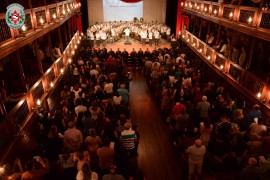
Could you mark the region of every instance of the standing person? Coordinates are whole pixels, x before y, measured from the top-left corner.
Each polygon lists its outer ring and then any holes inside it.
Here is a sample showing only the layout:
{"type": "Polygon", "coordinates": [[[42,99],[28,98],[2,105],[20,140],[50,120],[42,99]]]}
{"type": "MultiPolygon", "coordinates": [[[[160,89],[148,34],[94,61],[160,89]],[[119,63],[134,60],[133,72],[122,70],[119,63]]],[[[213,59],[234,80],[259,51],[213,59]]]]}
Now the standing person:
{"type": "Polygon", "coordinates": [[[98,180],[98,174],[94,172],[92,172],[91,167],[89,163],[85,163],[84,165],[83,163],[82,170],[78,171],[76,178],[76,180],[98,180]]]}
{"type": "Polygon", "coordinates": [[[213,126],[210,122],[209,120],[204,121],[206,122],[201,122],[200,125],[200,140],[203,142],[201,143],[207,147],[208,145],[208,143],[210,139],[211,134],[213,131],[213,126]]]}
{"type": "Polygon", "coordinates": [[[65,146],[70,148],[74,150],[80,146],[83,142],[83,137],[81,131],[75,128],[73,121],[69,121],[68,124],[69,129],[65,131],[64,136],[64,144],[65,146]]]}
{"type": "Polygon", "coordinates": [[[121,133],[120,138],[120,140],[124,149],[127,154],[128,155],[132,155],[136,154],[135,141],[136,143],[137,137],[135,131],[131,129],[131,124],[127,122],[127,123],[124,124],[124,128],[125,130],[121,133]]]}
{"type": "Polygon", "coordinates": [[[125,84],[121,84],[119,89],[116,91],[118,92],[121,97],[122,95],[122,99],[125,105],[126,103],[127,105],[129,97],[129,93],[127,89],[125,88],[125,84]]]}
{"type": "Polygon", "coordinates": [[[189,154],[189,158],[188,162],[189,166],[189,179],[192,179],[194,175],[196,169],[198,176],[200,176],[202,172],[203,159],[206,152],[206,149],[204,145],[202,145],[202,143],[200,139],[197,139],[195,142],[195,144],[191,146],[189,146],[186,152],[189,154]]]}
{"type": "Polygon", "coordinates": [[[202,97],[202,101],[197,104],[197,109],[199,113],[200,118],[203,119],[208,117],[208,112],[210,109],[210,104],[207,100],[207,98],[208,97],[204,96],[202,97]]]}

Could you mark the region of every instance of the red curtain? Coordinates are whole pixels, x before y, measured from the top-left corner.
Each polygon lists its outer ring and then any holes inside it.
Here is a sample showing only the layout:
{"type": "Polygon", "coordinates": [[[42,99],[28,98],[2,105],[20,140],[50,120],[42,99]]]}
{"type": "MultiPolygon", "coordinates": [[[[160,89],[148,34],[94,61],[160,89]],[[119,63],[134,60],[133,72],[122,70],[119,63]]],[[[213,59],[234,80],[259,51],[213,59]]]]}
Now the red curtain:
{"type": "Polygon", "coordinates": [[[120,0],[127,3],[136,3],[141,1],[143,0],[120,0]]]}

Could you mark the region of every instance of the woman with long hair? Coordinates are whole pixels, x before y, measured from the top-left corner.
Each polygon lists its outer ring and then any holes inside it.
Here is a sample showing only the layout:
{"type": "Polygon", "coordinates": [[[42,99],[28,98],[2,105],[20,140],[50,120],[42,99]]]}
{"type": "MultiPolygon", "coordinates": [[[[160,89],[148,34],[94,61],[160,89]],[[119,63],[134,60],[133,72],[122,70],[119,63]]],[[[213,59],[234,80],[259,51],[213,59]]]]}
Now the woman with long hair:
{"type": "Polygon", "coordinates": [[[84,165],[83,163],[82,170],[78,171],[76,178],[76,180],[98,180],[98,174],[94,172],[92,172],[91,167],[89,163],[85,163],[84,165]]]}

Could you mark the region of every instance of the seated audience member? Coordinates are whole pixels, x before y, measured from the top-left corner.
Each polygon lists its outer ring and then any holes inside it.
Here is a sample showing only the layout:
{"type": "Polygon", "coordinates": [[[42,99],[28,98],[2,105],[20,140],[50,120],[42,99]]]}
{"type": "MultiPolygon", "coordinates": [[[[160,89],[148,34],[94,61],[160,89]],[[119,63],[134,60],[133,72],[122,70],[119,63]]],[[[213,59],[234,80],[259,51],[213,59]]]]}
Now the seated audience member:
{"type": "Polygon", "coordinates": [[[32,180],[38,179],[42,179],[49,171],[49,167],[47,163],[39,156],[37,156],[31,161],[26,162],[26,166],[25,164],[26,171],[22,173],[21,179],[23,180],[27,180],[34,179],[32,180]],[[41,168],[37,167],[39,166],[40,163],[42,166],[41,168]]]}
{"type": "Polygon", "coordinates": [[[68,124],[68,130],[65,131],[64,136],[64,144],[65,146],[70,148],[74,150],[80,146],[83,142],[83,137],[81,131],[77,129],[76,128],[74,125],[73,121],[69,121],[68,124]]]}
{"type": "Polygon", "coordinates": [[[193,177],[196,169],[196,171],[198,176],[200,176],[202,172],[203,160],[204,156],[206,152],[206,149],[204,145],[202,145],[201,140],[198,139],[194,142],[196,143],[192,146],[189,146],[186,152],[189,154],[189,158],[188,162],[189,166],[189,179],[193,179],[193,177]]]}
{"type": "Polygon", "coordinates": [[[102,180],[125,180],[125,179],[122,175],[118,175],[116,169],[117,169],[115,165],[111,165],[110,168],[110,172],[109,174],[105,174],[102,178],[102,180]]]}
{"type": "Polygon", "coordinates": [[[82,165],[82,169],[78,171],[76,178],[76,180],[98,180],[98,174],[94,172],[92,172],[91,167],[89,163],[85,163],[82,165]]]}

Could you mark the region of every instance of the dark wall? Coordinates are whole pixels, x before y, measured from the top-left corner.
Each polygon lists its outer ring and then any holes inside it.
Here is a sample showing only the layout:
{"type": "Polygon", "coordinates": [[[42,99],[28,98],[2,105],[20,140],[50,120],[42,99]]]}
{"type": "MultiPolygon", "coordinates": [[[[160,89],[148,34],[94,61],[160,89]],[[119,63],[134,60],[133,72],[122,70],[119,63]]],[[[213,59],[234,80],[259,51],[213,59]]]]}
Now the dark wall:
{"type": "Polygon", "coordinates": [[[171,27],[171,33],[174,33],[174,35],[176,30],[177,14],[178,0],[167,0],[166,15],[166,22],[165,22],[167,26],[171,27]]]}
{"type": "Polygon", "coordinates": [[[88,27],[88,11],[87,0],[81,0],[81,11],[82,15],[81,13],[82,27],[82,31],[85,33],[88,27]]]}

